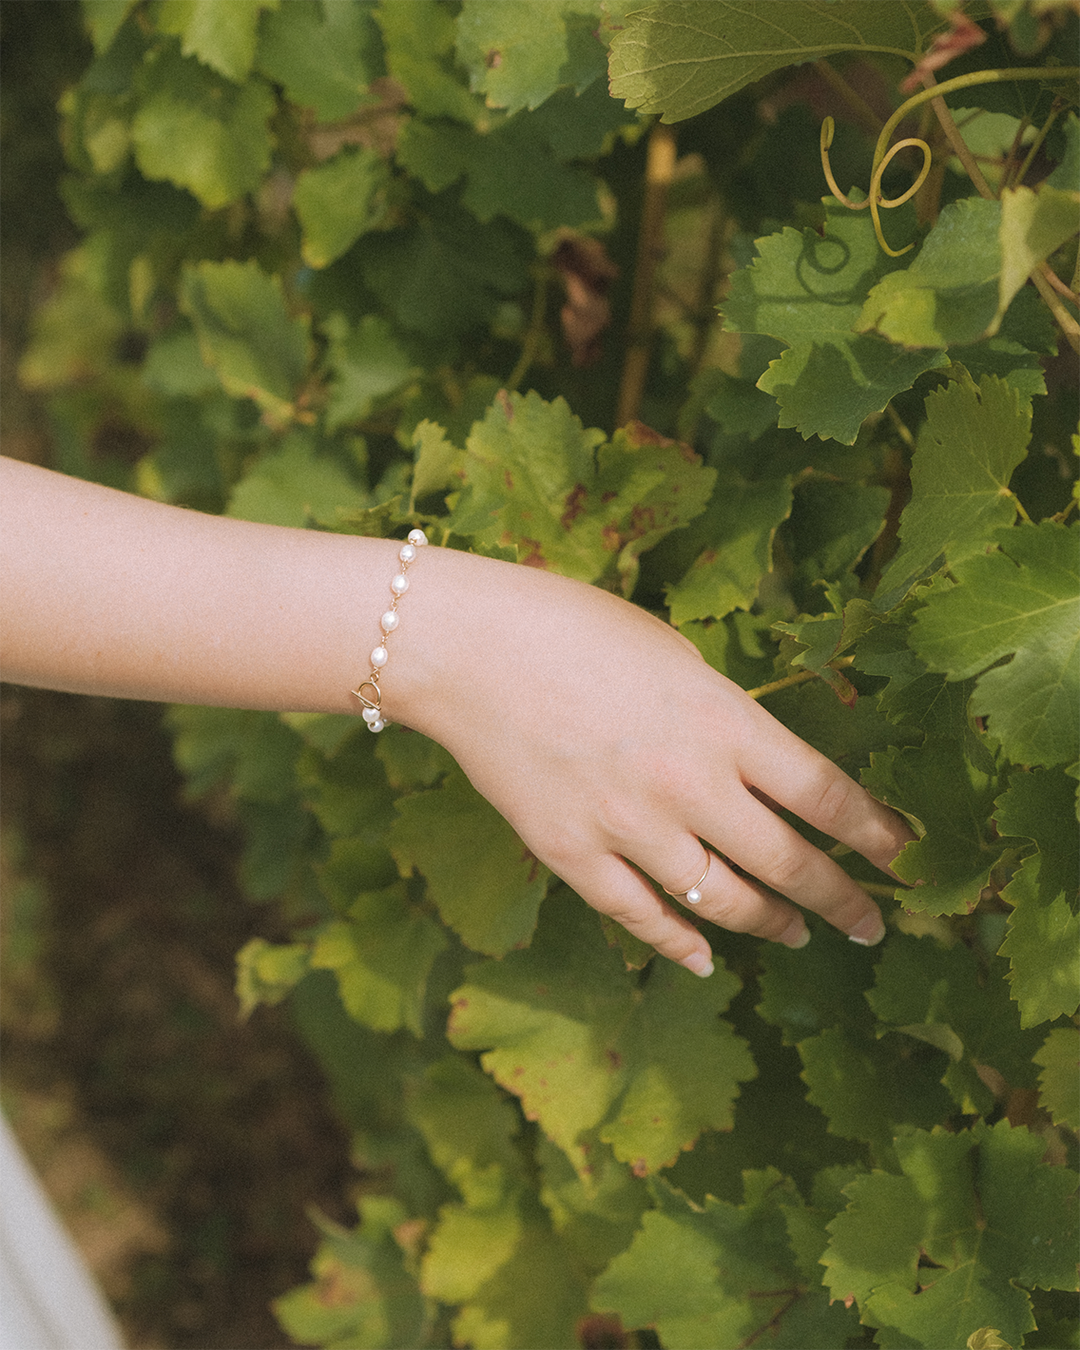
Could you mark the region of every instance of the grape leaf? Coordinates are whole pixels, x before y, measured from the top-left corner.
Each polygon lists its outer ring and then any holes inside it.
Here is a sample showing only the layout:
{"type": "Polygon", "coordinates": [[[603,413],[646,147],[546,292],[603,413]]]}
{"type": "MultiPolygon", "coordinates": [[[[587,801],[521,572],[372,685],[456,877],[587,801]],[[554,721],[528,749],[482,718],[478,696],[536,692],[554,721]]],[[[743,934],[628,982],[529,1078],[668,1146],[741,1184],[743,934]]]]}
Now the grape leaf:
{"type": "Polygon", "coordinates": [[[409,1092],[406,1115],[422,1134],[434,1162],[461,1194],[467,1206],[479,1210],[495,1208],[520,1187],[523,1179],[522,1156],[513,1142],[520,1129],[520,1116],[490,1078],[464,1057],[448,1055],[426,1067],[422,1078],[409,1092]]]}
{"type": "Polygon", "coordinates": [[[366,507],[369,498],[336,462],[316,455],[312,436],[305,428],[286,435],[279,449],[260,458],[247,475],[239,480],[230,496],[228,513],[238,518],[272,524],[301,527],[312,522],[333,523],[340,509],[366,507]]]}
{"type": "Polygon", "coordinates": [[[813,940],[807,948],[796,951],[774,944],[762,945],[759,982],[762,997],[757,1009],[763,1019],[782,1029],[785,1043],[791,1045],[829,1028],[842,1027],[864,1036],[872,1032],[872,1019],[863,995],[873,982],[873,963],[866,951],[825,925],[816,926],[813,940]]]}
{"type": "Polygon", "coordinates": [[[1052,1029],[1033,1058],[1042,1070],[1039,1076],[1041,1105],[1050,1115],[1055,1124],[1065,1125],[1074,1130],[1080,1129],[1080,1100],[1076,1090],[1077,1076],[1080,1069],[1080,1028],[1065,1026],[1052,1029]]]}
{"type": "Polygon", "coordinates": [[[374,32],[368,5],[338,4],[323,6],[312,0],[291,0],[263,16],[255,66],[270,79],[283,85],[289,99],[300,106],[313,108],[320,122],[331,122],[347,118],[363,103],[369,83],[380,73],[376,58],[378,32],[374,32]]]}
{"type": "Polygon", "coordinates": [[[272,1006],[281,1002],[309,970],[310,947],[308,943],[272,944],[263,938],[256,937],[249,940],[239,951],[236,958],[236,993],[240,1006],[241,1017],[247,1018],[260,1003],[272,1006]]]}
{"type": "Polygon", "coordinates": [[[1042,185],[1037,191],[1026,187],[1005,190],[1000,200],[968,197],[945,206],[910,267],[890,273],[871,290],[855,328],[860,332],[874,331],[905,347],[941,347],[972,343],[998,334],[1010,305],[1034,268],[1077,232],[1078,194],[1042,185]]]}
{"type": "Polygon", "coordinates": [[[1020,1006],[1022,1026],[1033,1026],[1063,1014],[1072,1016],[1080,1003],[1080,915],[1075,911],[1075,893],[1071,904],[1063,891],[1047,901],[1040,885],[1040,872],[1052,868],[1052,861],[1045,852],[1027,859],[1002,893],[1002,898],[1014,906],[1008,921],[1008,933],[999,953],[1009,958],[1011,993],[1020,1006]]]}
{"type": "Polygon", "coordinates": [[[400,799],[397,804],[398,817],[390,831],[390,848],[404,876],[418,869],[426,879],[430,895],[445,922],[472,950],[499,957],[530,940],[549,875],[496,810],[473,788],[463,773],[455,768],[438,788],[400,799]],[[461,840],[473,841],[468,850],[461,848],[461,840]]]}
{"type": "Polygon", "coordinates": [[[503,1350],[534,1344],[557,1350],[577,1350],[577,1325],[587,1309],[585,1280],[545,1221],[524,1206],[513,1241],[504,1241],[505,1259],[481,1282],[474,1277],[483,1267],[473,1259],[483,1246],[483,1226],[486,1215],[469,1214],[472,1224],[443,1232],[454,1211],[445,1212],[423,1266],[423,1286],[444,1301],[460,1301],[465,1304],[452,1320],[454,1343],[482,1350],[503,1350]],[[435,1251],[454,1261],[468,1280],[469,1293],[459,1300],[452,1298],[434,1258],[435,1251]]]}
{"type": "Polygon", "coordinates": [[[671,621],[677,628],[693,619],[720,618],[734,609],[749,609],[756,599],[761,580],[771,567],[773,540],[778,527],[791,511],[792,493],[789,479],[768,479],[752,484],[733,477],[725,477],[722,491],[715,492],[703,518],[697,523],[715,543],[701,553],[680,581],[665,588],[671,621]]]}
{"type": "Polygon", "coordinates": [[[609,1149],[596,1140],[590,1141],[588,1174],[583,1177],[577,1173],[563,1151],[546,1138],[540,1138],[535,1154],[541,1169],[540,1197],[551,1218],[553,1227],[579,1267],[590,1276],[599,1273],[614,1256],[628,1247],[650,1202],[647,1183],[633,1176],[630,1170],[617,1162],[609,1149]]]}
{"type": "Polygon", "coordinates": [[[556,891],[548,900],[531,949],[467,971],[468,982],[456,991],[447,1035],[460,1049],[483,1050],[482,1064],[504,1088],[521,1097],[523,1109],[567,1155],[581,1174],[588,1175],[587,1133],[597,1128],[621,1161],[630,1162],[640,1175],[667,1165],[706,1128],[730,1128],[737,1083],[755,1073],[744,1044],[718,1016],[735,992],[736,980],[721,969],[708,981],[700,981],[673,965],[654,963],[640,992],[617,953],[606,945],[597,920],[568,891],[556,891]]]}
{"type": "Polygon", "coordinates": [[[931,937],[918,938],[902,934],[891,938],[877,965],[875,985],[866,998],[882,1024],[945,1051],[962,1071],[950,1070],[945,1080],[962,1111],[988,1114],[995,1099],[976,1074],[976,1065],[993,1065],[1012,1088],[1032,1087],[1031,1057],[1036,1039],[1023,1031],[1014,1005],[1010,1005],[1007,986],[996,969],[983,972],[971,950],[959,942],[948,949],[931,937]]]}
{"type": "Polygon", "coordinates": [[[660,1180],[651,1182],[659,1207],[644,1215],[641,1228],[628,1250],[615,1258],[593,1287],[592,1304],[598,1311],[616,1311],[625,1327],[654,1327],[666,1345],[693,1350],[763,1343],[789,1350],[815,1350],[842,1344],[855,1332],[854,1319],[840,1303],[830,1307],[820,1286],[807,1288],[800,1277],[788,1238],[787,1213],[802,1206],[794,1185],[773,1169],[744,1173],[745,1203],[737,1205],[707,1197],[700,1209],[660,1180]]]}
{"type": "Polygon", "coordinates": [[[1067,528],[1050,520],[993,532],[998,551],[972,556],[952,566],[958,583],[949,589],[934,587],[914,619],[911,646],[928,665],[955,680],[980,673],[971,704],[973,714],[989,718],[990,729],[1014,763],[1047,766],[1074,762],[1080,752],[1080,636],[1076,621],[1080,524],[1067,528]]]}
{"type": "Polygon", "coordinates": [[[432,1313],[406,1266],[404,1255],[393,1234],[408,1218],[399,1201],[370,1195],[360,1201],[361,1223],[353,1232],[332,1231],[325,1237],[311,1263],[314,1282],[291,1290],[273,1302],[273,1309],[282,1326],[296,1342],[336,1347],[352,1346],[357,1350],[405,1350],[424,1342],[432,1313]]]}
{"type": "Polygon", "coordinates": [[[387,67],[390,75],[404,87],[416,112],[425,117],[448,117],[471,126],[489,122],[483,103],[466,89],[454,67],[453,55],[456,32],[455,14],[434,0],[410,0],[406,4],[384,0],[375,11],[375,18],[382,32],[387,67]]]}
{"type": "Polygon", "coordinates": [[[389,172],[383,159],[372,150],[346,150],[325,163],[302,172],[297,179],[292,200],[303,230],[302,255],[309,267],[323,268],[345,253],[361,234],[378,226],[385,215],[385,190],[389,181],[389,172]]]}
{"type": "Polygon", "coordinates": [[[468,436],[463,473],[465,487],[450,518],[453,529],[486,544],[517,544],[522,560],[586,581],[620,580],[622,592],[629,596],[637,579],[639,554],[705,510],[716,476],[690,449],[635,422],[606,442],[601,431],[584,429],[562,398],[548,404],[532,391],[526,396],[501,394],[468,436]]]}
{"type": "Polygon", "coordinates": [[[889,1343],[927,1347],[963,1344],[972,1332],[986,1325],[998,1326],[1009,1343],[1018,1344],[1034,1326],[1029,1296],[1017,1286],[1075,1288],[1076,1277],[1071,1252],[1076,1223],[1068,1205],[1076,1179],[1067,1169],[1042,1167],[1043,1139],[1002,1121],[991,1129],[979,1121],[973,1130],[956,1133],[916,1131],[896,1138],[896,1149],[903,1176],[879,1172],[855,1179],[845,1190],[850,1205],[829,1224],[830,1245],[823,1259],[826,1283],[835,1299],[857,1298],[863,1321],[911,1339],[889,1343]]]}
{"type": "Polygon", "coordinates": [[[245,800],[278,805],[294,799],[296,791],[296,761],[302,747],[301,739],[276,714],[223,708],[177,706],[170,709],[167,720],[174,737],[173,755],[187,780],[187,791],[195,798],[202,796],[228,774],[232,795],[245,800]]]}
{"type": "Polygon", "coordinates": [[[101,55],[107,51],[128,13],[138,2],[138,0],[82,0],[81,8],[92,39],[95,52],[101,55]]]}
{"type": "MultiPolygon", "coordinates": [[[[925,1059],[900,1056],[890,1044],[837,1027],[800,1040],[798,1049],[803,1065],[802,1076],[807,1085],[807,1101],[821,1110],[828,1120],[829,1133],[869,1144],[877,1161],[890,1159],[897,1129],[907,1126],[931,1126],[950,1116],[952,1101],[933,1072],[927,1073],[925,1059]]],[[[941,1060],[941,1070],[948,1062],[941,1060]]]]}
{"type": "Polygon", "coordinates": [[[231,260],[219,263],[207,261],[185,266],[181,287],[181,306],[193,322],[204,364],[215,370],[226,392],[237,398],[250,398],[275,421],[284,422],[292,416],[294,398],[306,371],[309,345],[306,324],[289,316],[279,278],[265,275],[254,260],[242,263],[231,260]]]}
{"type": "Polygon", "coordinates": [[[993,869],[1006,849],[1005,843],[998,841],[986,823],[998,785],[996,778],[973,763],[962,740],[932,738],[924,746],[893,749],[871,755],[871,768],[861,773],[861,781],[872,795],[906,814],[924,830],[920,838],[908,843],[892,864],[893,871],[914,888],[897,891],[897,899],[905,908],[934,915],[959,914],[973,911],[993,869]]]}
{"type": "Polygon", "coordinates": [[[222,5],[216,0],[160,0],[155,13],[158,31],[182,37],[182,55],[196,57],[204,64],[236,83],[242,83],[250,73],[255,55],[260,14],[263,9],[277,9],[281,0],[230,0],[230,4],[222,5]]]}
{"type": "Polygon", "coordinates": [[[268,123],[276,105],[272,89],[261,79],[253,76],[238,86],[211,71],[193,58],[185,58],[170,44],[153,54],[143,69],[144,92],[132,122],[131,131],[137,165],[147,179],[168,181],[191,192],[206,207],[217,210],[257,187],[269,165],[272,145],[268,123]]]}
{"type": "MultiPolygon", "coordinates": [[[[856,690],[843,673],[830,664],[844,653],[873,626],[877,617],[867,602],[857,597],[832,613],[802,618],[794,623],[779,621],[774,625],[776,631],[788,634],[802,650],[788,657],[792,666],[812,671],[826,681],[845,705],[853,706],[857,698],[856,690]]],[[[830,587],[828,597],[834,606],[842,604],[840,597],[830,587]]]]}
{"type": "Polygon", "coordinates": [[[400,134],[397,161],[435,193],[464,176],[467,182],[461,197],[462,204],[483,222],[501,214],[536,232],[557,227],[581,227],[600,218],[596,181],[583,169],[560,162],[526,119],[514,119],[483,135],[450,123],[431,123],[413,119],[400,134]]]}
{"type": "Polygon", "coordinates": [[[775,396],[780,407],[779,427],[796,427],[806,440],[813,434],[852,445],[864,418],[883,409],[895,394],[910,387],[919,374],[948,362],[944,351],[905,351],[873,335],[856,333],[855,326],[870,289],[898,264],[879,248],[870,219],[838,208],[827,198],[827,222],[824,237],[810,228],[800,231],[790,228],[756,241],[758,257],[732,275],[730,293],[722,307],[727,331],[769,335],[788,347],[758,380],[757,387],[775,396]]]}
{"type": "Polygon", "coordinates": [[[404,886],[400,883],[386,890],[357,897],[348,909],[348,919],[333,920],[315,933],[310,959],[311,968],[333,970],[343,1004],[353,1018],[374,1030],[389,1032],[405,1027],[419,1038],[423,1033],[422,1017],[427,984],[435,958],[448,944],[443,929],[407,900],[404,886]]]}
{"type": "Polygon", "coordinates": [[[353,328],[341,313],[333,313],[323,322],[322,331],[330,341],[325,362],[332,375],[326,414],[327,430],[332,433],[347,425],[361,421],[370,414],[377,401],[399,390],[420,373],[384,319],[376,315],[364,314],[353,328]]]}
{"type": "Polygon", "coordinates": [[[456,48],[458,60],[469,71],[472,90],[485,94],[488,107],[504,108],[511,114],[523,108],[536,108],[563,84],[573,81],[579,89],[605,71],[607,53],[595,34],[601,13],[598,0],[522,0],[509,7],[504,0],[464,0],[457,24],[456,48]]]}
{"type": "MultiPolygon", "coordinates": [[[[516,237],[506,223],[499,220],[484,225],[462,210],[448,206],[444,211],[430,211],[409,228],[368,234],[358,260],[364,280],[404,329],[421,334],[435,346],[479,324],[489,323],[501,298],[517,293],[528,278],[516,237]]],[[[395,8],[412,9],[414,0],[395,8]]]]}
{"type": "Polygon", "coordinates": [[[612,40],[610,66],[612,95],[647,113],[661,113],[663,122],[675,122],[705,111],[745,86],[785,66],[821,59],[831,53],[888,51],[916,62],[944,21],[931,5],[906,1],[884,5],[871,0],[846,0],[841,6],[824,0],[771,0],[767,5],[735,3],[730,0],[662,0],[630,13],[612,40]]]}
{"type": "Polygon", "coordinates": [[[911,467],[912,498],[902,513],[899,528],[901,546],[879,584],[875,604],[882,609],[892,608],[915,584],[946,561],[951,565],[983,549],[993,529],[1013,523],[1017,509],[1008,489],[1009,480],[1026,453],[1031,433],[1031,412],[1015,389],[997,377],[987,376],[977,388],[964,380],[931,393],[926,400],[926,420],[921,429],[911,467]]]}

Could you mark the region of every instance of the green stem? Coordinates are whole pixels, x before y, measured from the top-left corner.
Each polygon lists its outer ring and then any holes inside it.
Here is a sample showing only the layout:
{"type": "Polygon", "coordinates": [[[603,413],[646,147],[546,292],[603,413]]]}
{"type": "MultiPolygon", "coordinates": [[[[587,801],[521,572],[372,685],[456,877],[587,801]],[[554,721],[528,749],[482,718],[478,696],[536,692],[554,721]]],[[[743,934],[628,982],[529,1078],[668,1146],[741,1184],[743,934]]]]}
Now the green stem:
{"type": "Polygon", "coordinates": [[[886,148],[896,128],[905,117],[917,107],[961,89],[988,83],[1003,83],[1011,80],[1044,79],[1051,74],[1055,77],[1075,79],[1080,75],[1080,67],[1030,67],[978,71],[959,76],[921,91],[904,102],[890,117],[882,129],[875,148],[873,164],[875,170],[886,153],[886,148]]]}

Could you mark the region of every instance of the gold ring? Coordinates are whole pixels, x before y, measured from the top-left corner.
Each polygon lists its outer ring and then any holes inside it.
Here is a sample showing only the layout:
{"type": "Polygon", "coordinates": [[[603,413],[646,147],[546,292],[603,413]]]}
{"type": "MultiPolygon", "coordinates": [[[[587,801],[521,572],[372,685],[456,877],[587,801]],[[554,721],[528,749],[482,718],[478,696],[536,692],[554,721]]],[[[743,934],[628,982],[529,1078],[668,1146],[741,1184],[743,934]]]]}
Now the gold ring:
{"type": "Polygon", "coordinates": [[[702,898],[701,887],[708,875],[711,868],[712,857],[711,853],[707,853],[707,859],[706,868],[697,882],[690,888],[684,892],[672,892],[664,887],[665,893],[677,898],[682,895],[689,904],[695,905],[699,903],[702,898]]]}

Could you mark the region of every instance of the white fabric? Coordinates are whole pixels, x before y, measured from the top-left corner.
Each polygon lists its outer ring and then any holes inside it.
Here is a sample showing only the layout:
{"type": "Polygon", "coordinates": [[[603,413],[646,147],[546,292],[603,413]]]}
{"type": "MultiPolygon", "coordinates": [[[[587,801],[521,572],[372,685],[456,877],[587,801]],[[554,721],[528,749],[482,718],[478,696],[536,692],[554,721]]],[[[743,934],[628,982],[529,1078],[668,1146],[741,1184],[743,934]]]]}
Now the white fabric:
{"type": "Polygon", "coordinates": [[[70,1237],[60,1225],[39,1182],[26,1161],[6,1121],[0,1115],[0,1350],[125,1350],[121,1334],[70,1237]]]}

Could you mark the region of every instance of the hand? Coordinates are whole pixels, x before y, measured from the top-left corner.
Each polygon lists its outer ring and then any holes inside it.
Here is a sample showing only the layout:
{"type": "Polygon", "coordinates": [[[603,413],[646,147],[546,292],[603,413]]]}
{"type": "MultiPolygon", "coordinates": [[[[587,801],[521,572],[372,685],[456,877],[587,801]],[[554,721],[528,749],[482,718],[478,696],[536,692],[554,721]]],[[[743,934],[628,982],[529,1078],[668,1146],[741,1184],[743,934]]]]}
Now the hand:
{"type": "Polygon", "coordinates": [[[435,615],[430,600],[420,629],[433,641],[415,698],[421,714],[401,718],[446,745],[475,785],[507,819],[534,853],[593,906],[695,973],[711,973],[709,945],[684,913],[689,888],[701,889],[693,911],[714,923],[799,947],[810,937],[797,905],[815,911],[857,942],[872,945],[885,934],[879,909],[854,880],[780,818],[775,807],[784,807],[885,870],[912,835],[908,825],[706,663],[691,643],[652,615],[601,590],[529,568],[431,549],[424,563],[445,562],[455,601],[435,615]],[[664,899],[647,878],[674,894],[664,899]]]}

